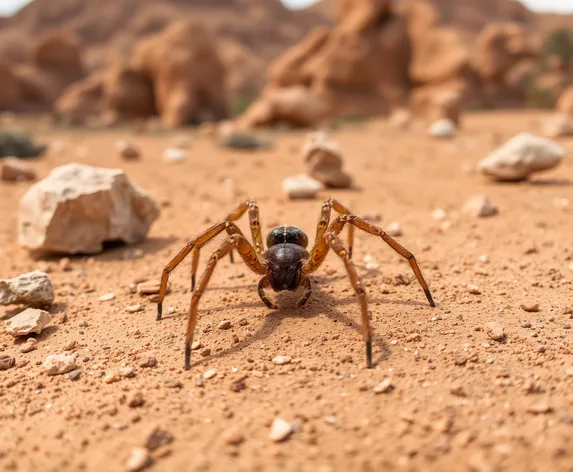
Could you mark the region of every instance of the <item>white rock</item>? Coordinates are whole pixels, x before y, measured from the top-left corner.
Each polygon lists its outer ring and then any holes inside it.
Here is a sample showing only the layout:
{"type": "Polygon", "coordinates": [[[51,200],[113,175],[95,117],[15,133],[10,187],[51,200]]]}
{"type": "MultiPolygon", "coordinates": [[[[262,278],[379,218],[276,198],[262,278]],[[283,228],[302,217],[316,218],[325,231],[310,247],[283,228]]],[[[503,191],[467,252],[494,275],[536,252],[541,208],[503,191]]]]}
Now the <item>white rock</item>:
{"type": "Polygon", "coordinates": [[[549,139],[537,137],[528,133],[521,133],[511,139],[479,162],[478,169],[484,174],[497,180],[506,181],[518,181],[526,179],[533,173],[550,169],[556,167],[563,159],[565,152],[562,148],[549,139]]]}
{"type": "Polygon", "coordinates": [[[443,221],[446,217],[447,215],[445,210],[441,208],[438,208],[432,212],[432,218],[437,221],[443,221]]]}
{"type": "Polygon", "coordinates": [[[387,227],[385,232],[392,237],[398,237],[402,235],[402,231],[401,226],[399,222],[392,222],[387,227]]]}
{"type": "Polygon", "coordinates": [[[391,392],[390,391],[393,389],[393,385],[391,379],[387,378],[383,380],[377,385],[373,388],[374,393],[378,394],[391,392]]]}
{"type": "Polygon", "coordinates": [[[103,169],[73,163],[54,169],[47,178],[33,185],[20,201],[19,228],[19,243],[28,249],[73,254],[79,253],[90,254],[101,252],[105,241],[121,241],[131,244],[143,241],[151,225],[159,217],[159,208],[149,195],[130,181],[124,171],[119,169],[103,169]]]}
{"type": "Polygon", "coordinates": [[[271,426],[271,430],[269,436],[270,439],[276,442],[282,441],[289,437],[293,433],[293,428],[291,424],[280,418],[275,418],[271,426]]]}
{"type": "Polygon", "coordinates": [[[488,217],[497,215],[499,211],[497,207],[491,202],[487,196],[483,195],[479,195],[470,199],[464,206],[463,211],[476,217],[488,217]]]}
{"type": "Polygon", "coordinates": [[[273,364],[278,365],[283,365],[288,364],[292,361],[291,357],[287,356],[277,356],[272,359],[273,364]]]}
{"type": "Polygon", "coordinates": [[[289,199],[294,199],[315,198],[318,192],[323,189],[323,185],[319,182],[308,176],[303,174],[292,176],[283,180],[283,191],[289,199]]]}
{"type": "Polygon", "coordinates": [[[76,367],[76,359],[77,355],[74,353],[70,354],[56,354],[50,355],[44,360],[43,365],[49,375],[59,375],[67,373],[75,369],[76,367]]]}
{"type": "Polygon", "coordinates": [[[216,370],[212,369],[210,369],[203,374],[203,378],[207,380],[214,378],[217,374],[216,370]]]}
{"type": "Polygon", "coordinates": [[[152,459],[149,451],[145,448],[138,447],[132,449],[129,457],[127,463],[127,470],[130,472],[138,472],[148,467],[152,463],[152,459]]]}
{"type": "Polygon", "coordinates": [[[33,272],[27,273],[11,279],[0,280],[0,305],[22,304],[27,306],[38,307],[47,305],[51,305],[54,300],[54,293],[53,286],[47,274],[38,270],[33,272]]]}
{"type": "Polygon", "coordinates": [[[185,161],[187,158],[187,152],[183,149],[172,147],[170,148],[166,148],[163,154],[163,160],[166,162],[170,162],[172,163],[185,161]]]}
{"type": "Polygon", "coordinates": [[[121,140],[116,143],[116,149],[118,153],[123,159],[130,160],[138,160],[141,156],[141,152],[139,148],[135,144],[130,142],[126,140],[121,140]]]}
{"type": "Polygon", "coordinates": [[[457,131],[457,127],[455,123],[448,119],[441,119],[431,124],[428,129],[428,133],[435,138],[450,138],[455,136],[457,131]]]}
{"type": "Polygon", "coordinates": [[[20,181],[31,181],[36,179],[36,174],[33,168],[27,163],[21,159],[15,158],[6,158],[1,160],[0,171],[0,180],[13,182],[20,181]]]}
{"type": "Polygon", "coordinates": [[[565,114],[557,114],[544,121],[543,126],[543,132],[545,136],[552,138],[571,136],[573,136],[573,117],[565,114]]]}
{"type": "Polygon", "coordinates": [[[40,334],[44,327],[51,321],[51,317],[49,313],[43,310],[29,308],[8,320],[5,321],[5,324],[7,333],[15,337],[27,335],[31,333],[40,334]]]}

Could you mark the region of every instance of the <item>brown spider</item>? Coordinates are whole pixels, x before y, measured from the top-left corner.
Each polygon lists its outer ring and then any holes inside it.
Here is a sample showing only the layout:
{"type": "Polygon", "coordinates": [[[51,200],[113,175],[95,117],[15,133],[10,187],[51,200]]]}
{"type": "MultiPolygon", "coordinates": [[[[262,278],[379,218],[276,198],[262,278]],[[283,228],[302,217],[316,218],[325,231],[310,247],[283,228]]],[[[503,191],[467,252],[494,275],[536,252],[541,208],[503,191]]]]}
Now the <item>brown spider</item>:
{"type": "Polygon", "coordinates": [[[361,229],[372,235],[379,236],[399,254],[408,260],[431,306],[435,306],[429,289],[424,279],[414,256],[381,229],[353,214],[349,210],[334,199],[329,199],[323,205],[313,248],[309,253],[306,249],[309,239],[303,231],[295,227],[287,225],[275,228],[268,234],[267,241],[268,250],[264,251],[257,203],[249,200],[242,203],[223,221],[214,225],[192,240],[175,256],[163,270],[158,301],[157,321],[162,319],[162,304],[165,296],[169,275],[192,251],[192,297],[185,344],[185,369],[190,370],[190,357],[195,327],[197,321],[199,301],[214,271],[217,261],[229,253],[233,263],[233,249],[237,250],[248,267],[254,272],[263,276],[258,285],[258,294],[267,307],[274,309],[278,308],[265,296],[264,289],[272,288],[275,292],[286,291],[294,291],[300,287],[305,287],[304,295],[297,304],[297,308],[304,306],[311,296],[311,282],[308,276],[319,268],[331,248],[342,258],[361,307],[363,333],[366,345],[367,368],[372,368],[372,345],[366,294],[351,259],[354,227],[361,229]],[[195,291],[195,280],[198,264],[200,249],[224,230],[230,235],[212,255],[195,291]],[[235,223],[248,210],[254,248],[235,223]],[[350,224],[348,234],[348,249],[338,236],[348,222],[350,224]],[[329,226],[332,208],[340,214],[329,226]]]}

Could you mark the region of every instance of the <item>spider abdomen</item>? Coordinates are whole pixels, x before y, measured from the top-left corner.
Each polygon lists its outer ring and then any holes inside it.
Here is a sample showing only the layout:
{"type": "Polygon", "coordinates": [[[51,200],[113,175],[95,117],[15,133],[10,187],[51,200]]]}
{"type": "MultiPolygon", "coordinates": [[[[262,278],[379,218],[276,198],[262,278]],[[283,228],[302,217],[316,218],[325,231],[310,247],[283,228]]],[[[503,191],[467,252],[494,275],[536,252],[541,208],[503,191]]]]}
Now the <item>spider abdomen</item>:
{"type": "Polygon", "coordinates": [[[285,244],[277,244],[270,247],[265,253],[265,258],[268,268],[268,279],[274,291],[285,291],[283,290],[294,291],[299,287],[302,273],[302,265],[304,260],[308,257],[308,253],[304,247],[297,244],[287,243],[285,244]]]}

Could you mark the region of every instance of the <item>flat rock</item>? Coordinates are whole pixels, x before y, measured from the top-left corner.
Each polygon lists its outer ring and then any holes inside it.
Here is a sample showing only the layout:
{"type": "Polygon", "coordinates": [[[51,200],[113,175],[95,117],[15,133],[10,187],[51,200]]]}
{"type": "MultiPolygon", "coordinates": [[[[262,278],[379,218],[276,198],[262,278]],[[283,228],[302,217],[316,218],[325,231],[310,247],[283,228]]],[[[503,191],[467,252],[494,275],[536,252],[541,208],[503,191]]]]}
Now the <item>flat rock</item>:
{"type": "Polygon", "coordinates": [[[8,320],[5,321],[5,324],[7,333],[15,337],[20,336],[24,336],[33,333],[40,334],[44,327],[51,321],[51,317],[49,313],[43,310],[29,308],[8,320]]]}
{"type": "Polygon", "coordinates": [[[511,139],[479,162],[478,169],[485,175],[499,181],[519,181],[527,179],[531,174],[551,169],[557,166],[564,159],[565,152],[560,146],[548,139],[535,136],[529,133],[521,133],[511,139]]]}
{"type": "Polygon", "coordinates": [[[11,279],[0,280],[0,305],[7,305],[18,304],[35,307],[39,307],[53,304],[54,298],[54,290],[48,274],[37,270],[33,272],[27,273],[11,279]]]}
{"type": "Polygon", "coordinates": [[[49,375],[59,375],[64,374],[70,372],[76,368],[76,354],[74,353],[72,354],[56,354],[50,355],[44,360],[43,365],[49,375]]]}
{"type": "Polygon", "coordinates": [[[309,134],[303,148],[302,154],[307,168],[308,175],[330,188],[343,188],[350,187],[352,182],[351,177],[342,170],[343,161],[341,151],[337,143],[331,140],[329,136],[323,132],[309,134]]]}
{"type": "Polygon", "coordinates": [[[32,167],[28,163],[16,158],[7,158],[2,160],[0,167],[0,180],[9,182],[28,181],[32,181],[36,179],[36,173],[32,167]]]}
{"type": "Polygon", "coordinates": [[[432,123],[428,129],[428,134],[433,137],[442,139],[454,137],[457,132],[457,127],[455,123],[451,120],[447,119],[441,119],[432,123]]]}
{"type": "Polygon", "coordinates": [[[483,195],[480,195],[473,197],[465,204],[463,209],[464,213],[466,213],[476,217],[489,217],[497,215],[499,212],[498,208],[491,202],[487,196],[483,195]]]}
{"type": "Polygon", "coordinates": [[[288,438],[293,432],[293,428],[291,424],[284,420],[280,418],[275,418],[271,426],[271,430],[269,436],[270,439],[275,442],[279,442],[284,440],[288,438]]]}
{"type": "Polygon", "coordinates": [[[73,163],[54,169],[48,177],[32,186],[20,201],[19,218],[19,243],[30,250],[75,254],[79,253],[92,254],[101,252],[105,241],[122,241],[128,244],[137,243],[145,239],[151,225],[159,216],[159,207],[148,194],[130,181],[124,171],[119,169],[104,169],[73,163]]]}
{"type": "Polygon", "coordinates": [[[294,175],[283,180],[283,193],[290,199],[312,199],[316,197],[318,192],[324,188],[320,182],[304,174],[294,175]]]}

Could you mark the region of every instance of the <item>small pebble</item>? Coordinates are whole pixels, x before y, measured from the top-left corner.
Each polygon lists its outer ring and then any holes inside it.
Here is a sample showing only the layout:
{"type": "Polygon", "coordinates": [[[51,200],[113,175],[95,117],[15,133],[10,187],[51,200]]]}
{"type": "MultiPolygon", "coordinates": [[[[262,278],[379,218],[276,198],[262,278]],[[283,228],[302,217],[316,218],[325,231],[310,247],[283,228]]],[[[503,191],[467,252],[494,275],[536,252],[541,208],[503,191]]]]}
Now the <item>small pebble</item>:
{"type": "Polygon", "coordinates": [[[223,330],[227,330],[231,328],[231,321],[227,320],[224,320],[219,323],[218,328],[219,329],[223,330]]]}
{"type": "Polygon", "coordinates": [[[0,371],[7,370],[15,366],[15,358],[11,356],[7,355],[0,355],[0,371]]]}
{"type": "Polygon", "coordinates": [[[393,222],[388,225],[386,232],[389,236],[393,237],[397,237],[402,236],[403,233],[399,222],[393,222]]]}
{"type": "Polygon", "coordinates": [[[241,430],[236,427],[232,427],[225,431],[222,436],[224,443],[231,445],[238,445],[244,442],[245,437],[241,430]]]}
{"type": "Polygon", "coordinates": [[[373,388],[374,393],[377,394],[386,393],[390,392],[393,388],[393,384],[389,378],[386,378],[373,388]]]}
{"type": "Polygon", "coordinates": [[[145,402],[143,394],[141,391],[133,391],[128,398],[127,403],[130,408],[137,408],[142,406],[145,402]]]}
{"type": "Polygon", "coordinates": [[[207,380],[214,378],[217,374],[216,370],[212,369],[210,369],[203,374],[203,378],[207,380]]]}
{"type": "Polygon", "coordinates": [[[468,293],[472,294],[477,295],[481,294],[481,290],[477,286],[472,284],[468,284],[466,287],[468,293]]]}
{"type": "Polygon", "coordinates": [[[160,290],[160,281],[147,281],[145,282],[139,283],[137,286],[137,292],[143,295],[149,295],[158,294],[160,290]]]}
{"type": "Polygon", "coordinates": [[[182,383],[178,380],[171,379],[165,382],[165,386],[168,388],[182,388],[182,383]]]}
{"type": "Polygon", "coordinates": [[[546,414],[551,412],[552,408],[548,400],[541,400],[528,406],[527,411],[528,413],[535,414],[546,414]]]}
{"type": "Polygon", "coordinates": [[[539,306],[540,305],[536,303],[534,304],[521,304],[521,307],[524,311],[529,312],[538,312],[540,311],[539,306]]]}
{"type": "Polygon", "coordinates": [[[110,301],[114,299],[115,298],[115,294],[113,292],[109,292],[99,297],[99,301],[104,302],[110,301]]]}
{"type": "Polygon", "coordinates": [[[21,353],[28,353],[36,349],[37,342],[35,338],[28,338],[26,342],[21,345],[19,349],[21,353]]]}
{"type": "Polygon", "coordinates": [[[496,322],[489,322],[485,324],[484,328],[488,335],[490,339],[497,341],[503,341],[506,337],[503,326],[496,322]]]}
{"type": "Polygon", "coordinates": [[[81,375],[81,369],[76,369],[68,373],[68,378],[72,381],[78,381],[81,375]]]}
{"type": "Polygon", "coordinates": [[[154,451],[160,448],[168,445],[173,442],[174,438],[173,434],[167,430],[163,428],[158,426],[154,426],[147,434],[145,441],[145,447],[150,451],[154,451]]]}
{"type": "Polygon", "coordinates": [[[136,313],[142,311],[143,308],[142,305],[138,304],[134,305],[130,305],[126,307],[126,311],[129,313],[136,313]]]}
{"type": "Polygon", "coordinates": [[[138,447],[133,449],[127,462],[127,470],[130,472],[137,472],[143,470],[152,464],[152,459],[147,449],[138,447]]]}
{"type": "Polygon", "coordinates": [[[139,364],[140,367],[147,368],[155,367],[157,363],[157,360],[154,354],[145,354],[141,356],[139,364]]]}
{"type": "Polygon", "coordinates": [[[275,442],[279,442],[284,440],[288,438],[293,432],[293,428],[291,424],[280,418],[275,418],[271,426],[271,430],[268,438],[275,442]]]}
{"type": "Polygon", "coordinates": [[[135,377],[136,373],[135,374],[135,369],[132,367],[129,366],[127,367],[120,368],[118,372],[120,376],[126,378],[130,378],[135,377]]]}
{"type": "Polygon", "coordinates": [[[285,356],[277,356],[272,359],[273,364],[278,365],[283,365],[288,364],[292,361],[291,357],[285,356]]]}

